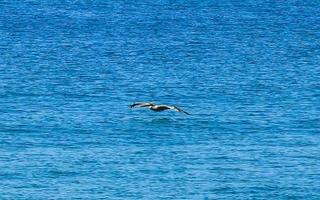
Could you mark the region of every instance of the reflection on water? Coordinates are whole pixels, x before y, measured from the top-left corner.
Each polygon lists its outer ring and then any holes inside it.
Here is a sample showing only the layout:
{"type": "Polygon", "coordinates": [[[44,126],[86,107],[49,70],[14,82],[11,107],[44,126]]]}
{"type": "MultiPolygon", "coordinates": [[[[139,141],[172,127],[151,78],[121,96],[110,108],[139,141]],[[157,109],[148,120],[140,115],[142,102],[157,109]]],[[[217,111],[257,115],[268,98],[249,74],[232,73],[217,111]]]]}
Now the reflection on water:
{"type": "Polygon", "coordinates": [[[149,123],[157,124],[161,124],[159,125],[164,124],[168,124],[176,122],[178,122],[178,121],[172,118],[168,117],[161,117],[157,118],[151,119],[150,118],[149,123]]]}

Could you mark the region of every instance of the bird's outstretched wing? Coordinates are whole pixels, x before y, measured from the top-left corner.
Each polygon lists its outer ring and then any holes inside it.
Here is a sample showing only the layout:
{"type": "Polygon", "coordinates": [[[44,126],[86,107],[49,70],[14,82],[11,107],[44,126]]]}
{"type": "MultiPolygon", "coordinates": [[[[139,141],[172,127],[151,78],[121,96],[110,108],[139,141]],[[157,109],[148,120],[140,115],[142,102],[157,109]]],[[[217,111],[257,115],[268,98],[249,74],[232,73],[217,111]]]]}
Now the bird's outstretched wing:
{"type": "Polygon", "coordinates": [[[189,115],[191,114],[187,112],[178,107],[174,106],[172,106],[172,109],[176,110],[176,111],[185,113],[185,114],[189,115]]]}
{"type": "Polygon", "coordinates": [[[150,102],[137,102],[135,103],[134,103],[128,107],[132,108],[137,107],[142,107],[153,106],[154,104],[150,102]]]}

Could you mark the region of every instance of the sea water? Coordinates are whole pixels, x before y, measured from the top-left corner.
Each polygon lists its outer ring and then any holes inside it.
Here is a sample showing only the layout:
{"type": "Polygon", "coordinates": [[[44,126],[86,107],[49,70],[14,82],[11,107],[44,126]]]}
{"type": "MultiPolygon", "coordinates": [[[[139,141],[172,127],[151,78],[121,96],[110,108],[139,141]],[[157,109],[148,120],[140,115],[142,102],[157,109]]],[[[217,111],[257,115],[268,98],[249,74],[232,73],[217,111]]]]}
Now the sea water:
{"type": "Polygon", "coordinates": [[[97,1],[73,0],[63,1],[4,0],[0,2],[0,199],[135,199],[139,200],[164,199],[192,199],[196,200],[231,199],[320,199],[320,6],[318,1],[254,1],[246,0],[218,1],[214,0],[174,1],[159,0],[151,1],[97,1]],[[139,101],[147,101],[178,106],[189,112],[190,116],[172,111],[158,113],[145,109],[128,109],[129,104],[139,101]]]}

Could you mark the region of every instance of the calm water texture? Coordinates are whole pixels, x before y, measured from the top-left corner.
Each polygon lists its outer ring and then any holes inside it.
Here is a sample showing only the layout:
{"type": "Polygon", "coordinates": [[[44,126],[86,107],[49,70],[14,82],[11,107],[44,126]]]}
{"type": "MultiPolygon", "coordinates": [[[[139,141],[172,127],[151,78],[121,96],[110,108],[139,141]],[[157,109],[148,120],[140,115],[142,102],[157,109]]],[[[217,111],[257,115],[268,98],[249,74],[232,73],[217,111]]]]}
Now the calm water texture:
{"type": "Polygon", "coordinates": [[[320,14],[320,5],[318,1],[241,1],[159,1],[30,1],[4,0],[0,4],[0,199],[196,199],[320,199],[320,14]],[[129,110],[128,105],[136,101],[151,101],[178,105],[190,112],[191,116],[173,112],[154,113],[145,109],[129,110]]]}

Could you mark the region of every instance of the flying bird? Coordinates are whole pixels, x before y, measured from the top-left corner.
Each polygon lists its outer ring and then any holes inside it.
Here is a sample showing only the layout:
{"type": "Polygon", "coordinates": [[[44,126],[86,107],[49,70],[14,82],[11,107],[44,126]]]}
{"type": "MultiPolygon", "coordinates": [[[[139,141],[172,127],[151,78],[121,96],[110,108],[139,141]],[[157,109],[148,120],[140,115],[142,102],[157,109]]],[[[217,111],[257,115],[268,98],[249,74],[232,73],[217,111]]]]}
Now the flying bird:
{"type": "Polygon", "coordinates": [[[135,103],[129,106],[130,108],[147,107],[151,110],[157,112],[158,112],[166,110],[174,110],[178,112],[182,112],[188,115],[190,115],[189,113],[185,111],[180,108],[175,106],[163,105],[157,105],[153,103],[149,102],[139,102],[135,103]]]}

